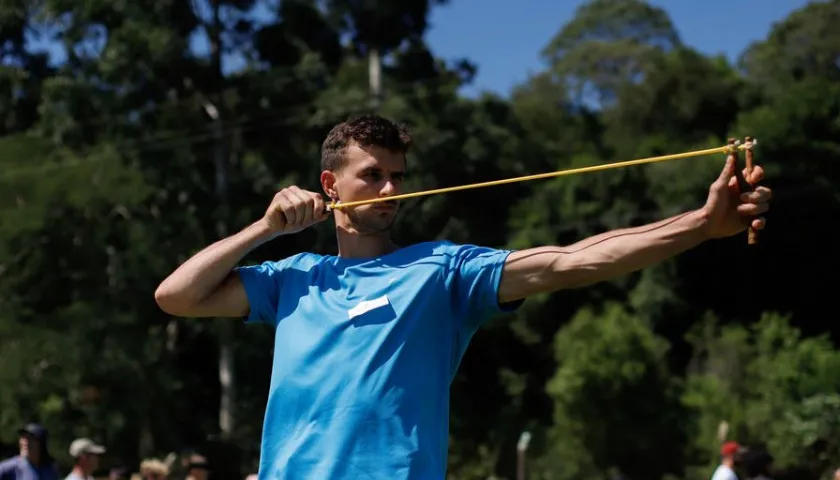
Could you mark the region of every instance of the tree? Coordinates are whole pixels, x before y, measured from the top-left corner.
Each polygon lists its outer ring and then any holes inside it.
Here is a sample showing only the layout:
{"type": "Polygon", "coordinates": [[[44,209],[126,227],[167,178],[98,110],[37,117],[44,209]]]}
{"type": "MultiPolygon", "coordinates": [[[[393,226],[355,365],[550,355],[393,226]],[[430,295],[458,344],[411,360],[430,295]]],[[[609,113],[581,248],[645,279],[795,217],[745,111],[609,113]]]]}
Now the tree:
{"type": "Polygon", "coordinates": [[[578,7],[573,20],[564,26],[551,40],[543,51],[543,56],[550,64],[550,69],[561,85],[567,85],[578,104],[608,105],[614,103],[616,90],[626,83],[637,83],[644,80],[648,63],[665,53],[681,45],[681,41],[666,12],[639,0],[590,0],[578,7]]]}
{"type": "Polygon", "coordinates": [[[551,430],[552,443],[543,456],[541,464],[543,478],[598,478],[614,468],[631,478],[661,479],[667,474],[680,474],[682,460],[680,448],[683,434],[680,430],[679,386],[674,381],[667,367],[668,341],[654,334],[643,321],[618,304],[608,304],[601,309],[583,308],[555,338],[554,350],[559,367],[546,388],[555,403],[554,425],[551,430]]]}

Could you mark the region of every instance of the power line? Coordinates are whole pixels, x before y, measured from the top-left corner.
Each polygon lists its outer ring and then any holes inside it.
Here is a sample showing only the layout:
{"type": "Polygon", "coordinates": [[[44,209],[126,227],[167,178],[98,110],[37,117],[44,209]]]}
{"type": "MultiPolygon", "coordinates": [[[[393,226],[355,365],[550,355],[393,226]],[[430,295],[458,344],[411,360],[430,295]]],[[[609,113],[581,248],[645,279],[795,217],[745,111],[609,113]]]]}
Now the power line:
{"type": "MultiPolygon", "coordinates": [[[[199,128],[199,132],[187,135],[178,135],[161,134],[154,138],[133,140],[116,145],[106,143],[116,147],[126,156],[152,150],[171,149],[189,146],[212,140],[217,134],[212,123],[199,128]]],[[[226,122],[222,130],[222,134],[255,132],[266,128],[287,125],[298,125],[311,119],[316,112],[301,112],[299,108],[312,107],[312,103],[303,103],[286,109],[292,114],[278,114],[276,109],[272,115],[263,117],[255,116],[243,116],[238,119],[226,122]],[[257,122],[263,122],[258,125],[251,125],[257,122]]],[[[0,175],[0,181],[44,173],[58,169],[73,167],[96,162],[100,159],[76,159],[59,163],[6,169],[0,175]]],[[[359,108],[336,108],[333,112],[328,112],[326,116],[335,116],[355,111],[359,112],[367,110],[367,105],[359,108]]],[[[436,79],[436,80],[419,82],[419,86],[446,86],[450,80],[436,79]]],[[[412,84],[392,91],[396,93],[417,93],[418,84],[412,84]]],[[[101,144],[87,147],[75,155],[89,155],[102,146],[101,144]]]]}

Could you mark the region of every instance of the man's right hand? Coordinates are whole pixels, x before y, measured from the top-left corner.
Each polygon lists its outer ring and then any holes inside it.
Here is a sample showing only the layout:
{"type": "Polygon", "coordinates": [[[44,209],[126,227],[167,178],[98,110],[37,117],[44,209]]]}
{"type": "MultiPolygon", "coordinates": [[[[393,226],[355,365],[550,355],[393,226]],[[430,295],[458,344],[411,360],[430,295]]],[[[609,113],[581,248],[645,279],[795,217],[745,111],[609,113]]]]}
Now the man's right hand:
{"type": "Polygon", "coordinates": [[[275,195],[264,216],[263,220],[274,236],[293,234],[301,231],[328,218],[330,213],[325,210],[325,203],[322,196],[317,193],[301,189],[296,186],[290,186],[281,190],[275,195]]]}

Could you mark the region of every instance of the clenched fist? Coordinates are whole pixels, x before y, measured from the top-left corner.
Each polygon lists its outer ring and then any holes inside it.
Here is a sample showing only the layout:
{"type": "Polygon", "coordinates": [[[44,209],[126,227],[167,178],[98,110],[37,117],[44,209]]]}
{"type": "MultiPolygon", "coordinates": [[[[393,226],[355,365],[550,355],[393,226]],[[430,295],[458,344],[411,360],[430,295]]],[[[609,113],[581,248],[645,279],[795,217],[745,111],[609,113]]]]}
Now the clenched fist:
{"type": "Polygon", "coordinates": [[[324,200],[320,194],[301,189],[296,186],[290,186],[281,190],[275,195],[264,216],[263,220],[268,226],[274,235],[285,235],[299,232],[328,218],[330,214],[326,211],[324,200]]]}

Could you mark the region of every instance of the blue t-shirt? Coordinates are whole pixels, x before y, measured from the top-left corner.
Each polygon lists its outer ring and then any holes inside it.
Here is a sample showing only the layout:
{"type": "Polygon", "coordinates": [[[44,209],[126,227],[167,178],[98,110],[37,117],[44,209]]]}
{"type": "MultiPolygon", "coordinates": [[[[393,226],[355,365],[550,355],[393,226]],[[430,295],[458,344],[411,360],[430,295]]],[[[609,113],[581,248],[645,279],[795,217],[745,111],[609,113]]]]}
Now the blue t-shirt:
{"type": "Polygon", "coordinates": [[[251,306],[248,322],[266,323],[275,327],[274,361],[264,422],[259,479],[408,479],[441,480],[446,476],[448,447],[450,385],[473,334],[485,322],[499,313],[517,308],[522,301],[500,307],[497,297],[503,266],[510,251],[444,242],[428,242],[407,247],[375,259],[352,259],[304,253],[279,261],[238,268],[251,306]]]}

